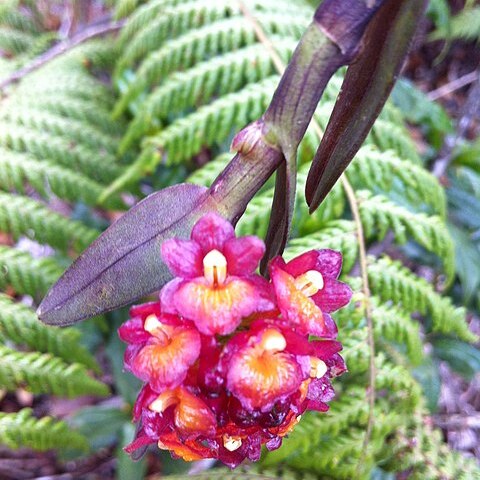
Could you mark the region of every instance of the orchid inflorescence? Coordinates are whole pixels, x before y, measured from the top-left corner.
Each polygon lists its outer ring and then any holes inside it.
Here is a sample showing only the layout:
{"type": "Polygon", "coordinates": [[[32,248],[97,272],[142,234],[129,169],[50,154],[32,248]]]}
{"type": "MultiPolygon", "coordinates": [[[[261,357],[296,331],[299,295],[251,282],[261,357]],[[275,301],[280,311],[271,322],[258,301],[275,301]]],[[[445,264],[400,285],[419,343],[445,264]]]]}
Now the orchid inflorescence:
{"type": "Polygon", "coordinates": [[[131,317],[119,330],[120,338],[128,344],[125,354],[125,368],[145,383],[134,406],[134,420],[140,422],[136,437],[125,451],[132,453],[152,443],[187,461],[213,457],[234,468],[246,458],[252,461],[259,460],[262,445],[271,450],[279,448],[285,435],[291,432],[306,410],[326,411],[334,393],[330,380],[346,371],[345,363],[339,353],[342,347],[336,339],[337,327],[329,314],[348,303],[351,296],[351,288],[337,280],[341,267],[341,254],[332,250],[312,250],[286,263],[281,257],[275,257],[269,264],[270,281],[254,272],[265,251],[264,242],[253,236],[236,238],[232,224],[213,212],[202,217],[193,228],[190,240],[170,239],[162,244],[161,253],[174,278],[161,289],[159,301],[131,307],[131,317]]]}

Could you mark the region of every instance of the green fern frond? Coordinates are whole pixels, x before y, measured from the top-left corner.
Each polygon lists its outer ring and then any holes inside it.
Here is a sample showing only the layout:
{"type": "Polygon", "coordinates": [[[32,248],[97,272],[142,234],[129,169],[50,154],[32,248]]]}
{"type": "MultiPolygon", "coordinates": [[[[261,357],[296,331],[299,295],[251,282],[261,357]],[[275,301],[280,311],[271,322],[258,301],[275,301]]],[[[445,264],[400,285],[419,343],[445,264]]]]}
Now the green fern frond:
{"type": "MultiPolygon", "coordinates": [[[[319,208],[312,214],[310,214],[305,196],[305,187],[310,165],[306,164],[298,169],[297,179],[296,202],[292,230],[292,236],[296,236],[300,237],[319,230],[331,220],[341,217],[345,207],[345,197],[340,182],[335,185],[324,200],[319,208]]],[[[272,199],[273,197],[273,189],[272,191],[272,199]]]]}
{"type": "Polygon", "coordinates": [[[422,278],[416,276],[409,270],[396,261],[385,257],[376,261],[370,261],[368,268],[368,276],[372,291],[376,295],[384,302],[391,302],[404,311],[412,314],[417,312],[431,317],[433,332],[457,335],[460,339],[470,342],[476,341],[477,337],[469,329],[465,321],[465,310],[454,306],[449,298],[440,296],[427,281],[422,278]]]}
{"type": "Polygon", "coordinates": [[[49,393],[60,396],[73,397],[84,395],[106,396],[109,392],[108,386],[89,376],[86,367],[78,363],[68,364],[63,360],[50,354],[35,352],[20,352],[0,345],[0,388],[14,391],[18,388],[22,387],[35,394],[44,393],[49,393]]]}
{"type": "MultiPolygon", "coordinates": [[[[386,341],[390,342],[398,347],[400,352],[405,353],[413,365],[418,365],[421,361],[423,357],[423,345],[420,333],[420,325],[418,321],[414,320],[401,309],[389,304],[381,302],[378,298],[371,296],[370,301],[374,331],[375,341],[380,344],[386,341]]],[[[351,286],[355,293],[353,298],[349,306],[338,311],[334,315],[340,330],[347,332],[365,327],[366,323],[364,307],[364,296],[353,286],[350,278],[346,280],[351,286]]]]}
{"type": "Polygon", "coordinates": [[[18,8],[18,1],[13,2],[4,0],[3,4],[0,7],[0,24],[15,30],[19,30],[31,34],[39,34],[41,30],[40,26],[36,20],[35,16],[27,15],[25,11],[21,12],[18,8]]]}
{"type": "MultiPolygon", "coordinates": [[[[270,453],[266,456],[267,464],[275,461],[275,457],[279,456],[285,460],[287,464],[296,469],[313,471],[337,478],[359,478],[358,463],[363,447],[364,430],[368,419],[368,407],[365,400],[365,391],[362,385],[349,387],[331,406],[331,410],[326,414],[319,415],[314,413],[305,416],[285,443],[284,447],[289,455],[284,457],[281,450],[270,453]]],[[[389,399],[382,397],[377,398],[375,404],[375,419],[371,439],[368,446],[367,457],[362,460],[369,462],[370,466],[363,471],[366,478],[374,463],[382,459],[385,438],[397,430],[404,422],[404,414],[410,414],[419,397],[419,388],[407,370],[392,365],[381,357],[376,360],[378,374],[376,381],[378,392],[385,388],[393,388],[389,399]],[[412,397],[408,395],[409,391],[404,392],[401,387],[412,389],[412,397]]]]}
{"type": "Polygon", "coordinates": [[[79,99],[87,101],[96,101],[96,109],[108,109],[112,107],[114,99],[111,91],[102,83],[89,74],[87,70],[82,63],[83,57],[80,52],[73,50],[70,55],[58,58],[58,60],[49,63],[43,68],[34,72],[16,87],[14,92],[14,96],[8,99],[8,104],[16,101],[17,95],[31,100],[31,103],[35,103],[40,95],[50,96],[68,96],[74,99],[79,99]]]}
{"type": "MultiPolygon", "coordinates": [[[[185,71],[208,58],[213,58],[257,44],[258,40],[251,22],[243,17],[235,17],[221,20],[196,30],[190,31],[176,39],[169,39],[168,44],[162,44],[145,57],[132,78],[128,80],[130,85],[125,94],[127,99],[122,98],[115,109],[117,113],[126,107],[127,100],[135,92],[150,88],[165,80],[174,71],[180,72],[185,71]]],[[[257,18],[263,29],[277,40],[282,37],[289,39],[298,40],[306,25],[305,20],[299,20],[295,17],[290,17],[273,13],[269,15],[259,14],[257,18]]]]}
{"type": "Polygon", "coordinates": [[[346,171],[348,179],[354,187],[367,188],[374,191],[381,190],[387,194],[393,190],[408,200],[415,207],[424,204],[428,206],[432,212],[438,214],[441,218],[445,218],[446,204],[445,192],[438,181],[432,174],[422,167],[407,160],[400,159],[392,150],[380,151],[373,145],[365,145],[359,151],[346,171]]]}
{"type": "Polygon", "coordinates": [[[355,425],[365,425],[368,419],[368,405],[365,401],[365,393],[363,388],[354,387],[349,390],[349,395],[342,395],[333,402],[328,412],[323,413],[311,412],[305,414],[290,435],[284,441],[281,448],[272,452],[268,452],[262,459],[262,466],[268,467],[273,466],[290,458],[309,452],[321,447],[325,435],[330,435],[335,437],[344,434],[344,430],[355,425]]]}
{"type": "Polygon", "coordinates": [[[20,125],[34,131],[38,131],[48,133],[54,136],[67,136],[72,143],[78,143],[97,150],[104,150],[114,155],[118,147],[117,139],[111,137],[98,131],[88,123],[79,121],[74,119],[67,119],[57,115],[39,110],[25,109],[20,108],[15,104],[14,108],[3,108],[0,112],[0,122],[12,125],[20,125]]]}
{"type": "Polygon", "coordinates": [[[390,305],[383,304],[374,298],[370,300],[373,304],[372,315],[376,339],[384,339],[405,347],[408,356],[413,365],[418,365],[421,361],[423,357],[423,346],[420,334],[420,325],[400,309],[390,305]]]}
{"type": "MultiPolygon", "coordinates": [[[[189,30],[197,29],[220,20],[237,16],[242,17],[240,6],[227,0],[221,0],[214,2],[207,0],[201,0],[194,2],[173,2],[168,1],[156,2],[143,8],[131,21],[123,31],[120,39],[121,45],[125,47],[122,56],[117,65],[117,73],[145,56],[168,38],[170,39],[178,37],[189,30]]],[[[249,0],[245,2],[248,8],[258,11],[277,11],[280,4],[285,13],[295,14],[296,18],[303,15],[306,25],[311,20],[311,12],[298,6],[282,0],[276,2],[272,0],[262,1],[249,0]]]]}
{"type": "Polygon", "coordinates": [[[478,42],[480,39],[480,7],[476,5],[476,7],[465,9],[460,12],[452,18],[451,25],[450,38],[455,39],[460,39],[470,41],[474,40],[478,42]]]}
{"type": "Polygon", "coordinates": [[[21,235],[25,235],[40,243],[45,243],[65,251],[72,245],[79,252],[87,247],[98,235],[97,231],[87,227],[79,221],[72,220],[54,212],[39,202],[27,197],[0,192],[0,231],[11,233],[14,239],[18,239],[21,235]]]}
{"type": "Polygon", "coordinates": [[[245,212],[240,219],[236,227],[237,234],[241,236],[248,235],[255,235],[261,238],[265,238],[268,226],[268,221],[272,204],[273,190],[269,189],[264,193],[258,195],[250,201],[245,212]]]}
{"type": "Polygon", "coordinates": [[[120,135],[123,130],[123,126],[122,122],[112,120],[110,116],[110,109],[99,108],[94,99],[81,99],[75,98],[58,91],[56,95],[43,95],[33,99],[29,96],[16,94],[13,108],[13,101],[11,109],[17,109],[21,111],[35,112],[56,114],[70,120],[75,120],[89,125],[98,132],[115,136],[120,135]]]}
{"type": "Polygon", "coordinates": [[[14,413],[0,413],[0,444],[4,445],[12,449],[24,448],[26,447],[34,450],[43,451],[53,449],[64,449],[69,448],[83,450],[88,450],[88,443],[85,437],[79,433],[71,430],[65,422],[56,420],[50,417],[45,417],[41,419],[35,418],[31,409],[26,408],[14,413]]]}
{"type": "Polygon", "coordinates": [[[117,0],[115,3],[115,18],[120,19],[126,17],[133,13],[138,6],[144,1],[142,0],[117,0]]]}
{"type": "Polygon", "coordinates": [[[175,164],[189,159],[204,147],[209,147],[223,142],[235,131],[241,128],[262,114],[271,98],[274,89],[278,81],[278,76],[274,75],[255,84],[251,84],[239,91],[224,96],[208,105],[202,107],[192,114],[185,118],[180,118],[158,134],[150,138],[146,142],[143,155],[151,153],[159,150],[163,153],[162,158],[166,164],[175,164]]]}
{"type": "Polygon", "coordinates": [[[22,53],[31,48],[34,42],[34,37],[30,33],[19,30],[13,29],[0,25],[0,49],[6,52],[11,55],[17,55],[22,53]]]}
{"type": "Polygon", "coordinates": [[[468,458],[445,444],[441,432],[432,428],[429,420],[425,421],[427,414],[425,410],[418,409],[410,418],[407,426],[400,427],[395,434],[385,444],[385,460],[382,467],[387,471],[398,472],[404,471],[409,473],[409,478],[417,480],[433,480],[442,479],[455,480],[459,479],[466,480],[480,480],[480,468],[474,458],[468,458]]]}
{"type": "Polygon", "coordinates": [[[13,126],[4,123],[0,132],[0,146],[21,153],[27,153],[38,158],[62,165],[78,171],[97,180],[105,183],[118,176],[121,170],[113,156],[104,151],[95,151],[73,141],[66,136],[57,136],[17,125],[13,126]]]}
{"type": "Polygon", "coordinates": [[[174,5],[168,1],[159,3],[158,15],[148,17],[148,21],[144,22],[141,28],[126,28],[120,38],[121,45],[125,46],[123,54],[118,63],[117,70],[133,64],[140,58],[144,57],[157,46],[168,38],[175,38],[191,29],[197,29],[221,19],[226,18],[239,11],[239,6],[228,2],[221,0],[214,3],[207,1],[180,3],[180,5],[174,5]],[[134,35],[130,35],[133,29],[134,35]]]}
{"type": "Polygon", "coordinates": [[[13,288],[15,292],[22,294],[30,295],[38,298],[45,295],[50,286],[56,281],[62,272],[62,270],[56,262],[51,258],[34,258],[28,253],[12,248],[0,245],[0,289],[4,290],[9,286],[13,288]]]}
{"type": "MultiPolygon", "coordinates": [[[[345,205],[343,192],[340,185],[336,185],[325,199],[320,208],[316,210],[314,214],[310,215],[305,199],[304,188],[308,172],[308,164],[299,170],[298,175],[298,186],[296,192],[296,203],[295,214],[293,219],[292,232],[293,236],[298,235],[304,235],[308,233],[317,231],[334,218],[338,218],[342,214],[345,205]]],[[[265,237],[274,193],[274,189],[272,188],[258,194],[248,205],[237,226],[237,231],[239,235],[246,235],[253,234],[261,237],[265,237]]]]}
{"type": "Polygon", "coordinates": [[[402,124],[393,123],[380,118],[378,118],[374,124],[370,133],[367,138],[367,142],[371,142],[378,146],[382,150],[394,150],[400,158],[408,160],[416,164],[421,165],[422,163],[413,141],[402,124]]]}
{"type": "Polygon", "coordinates": [[[428,251],[438,256],[443,262],[447,280],[451,281],[455,272],[455,258],[454,245],[446,226],[444,222],[438,216],[428,216],[422,213],[414,213],[401,206],[397,205],[382,195],[372,195],[369,191],[361,190],[356,192],[359,203],[359,209],[363,227],[366,237],[382,240],[391,229],[398,243],[405,243],[410,237],[428,251]]]}
{"type": "MultiPolygon", "coordinates": [[[[103,187],[98,183],[82,174],[64,167],[56,165],[47,161],[39,161],[31,155],[9,151],[0,147],[0,188],[8,191],[15,190],[20,193],[25,193],[26,182],[37,191],[43,198],[48,199],[53,194],[68,201],[75,202],[81,201],[88,205],[95,205],[103,187]]],[[[106,207],[117,208],[122,208],[123,204],[118,198],[111,197],[107,203],[106,207]]]]}
{"type": "Polygon", "coordinates": [[[50,353],[60,358],[69,363],[78,362],[98,372],[100,368],[93,356],[84,348],[79,344],[80,332],[74,329],[63,329],[52,327],[48,327],[41,323],[33,311],[25,305],[15,302],[12,298],[7,295],[0,293],[0,338],[8,339],[14,342],[18,345],[25,345],[40,352],[46,353],[50,353]]]}
{"type": "Polygon", "coordinates": [[[147,138],[140,157],[125,170],[102,194],[102,199],[109,198],[110,195],[119,191],[125,186],[139,180],[148,173],[152,173],[161,162],[167,165],[174,165],[189,159],[194,155],[200,152],[202,148],[221,144],[235,131],[261,115],[270,100],[274,87],[278,80],[276,75],[256,84],[249,85],[240,91],[229,94],[208,105],[202,107],[188,117],[180,118],[157,135],[147,138]]]}
{"type": "Polygon", "coordinates": [[[402,424],[402,416],[395,413],[378,413],[376,417],[376,421],[369,445],[368,454],[363,460],[363,466],[368,474],[361,475],[358,471],[358,464],[363,447],[364,428],[352,428],[338,436],[328,436],[316,449],[289,459],[288,464],[292,467],[301,471],[317,472],[318,475],[333,476],[337,479],[349,480],[353,478],[363,479],[367,478],[374,462],[373,454],[381,449],[386,438],[397,426],[402,424]]]}
{"type": "Polygon", "coordinates": [[[399,364],[394,364],[387,360],[385,355],[381,351],[377,356],[375,360],[376,369],[375,384],[377,392],[382,392],[383,396],[389,399],[385,412],[392,409],[393,404],[397,412],[409,413],[417,406],[421,403],[422,395],[420,387],[407,368],[399,364]]]}
{"type": "Polygon", "coordinates": [[[448,23],[448,29],[445,27],[433,32],[429,37],[433,40],[451,40],[480,41],[480,6],[473,6],[469,8],[465,7],[459,13],[452,17],[448,23]]]}
{"type": "Polygon", "coordinates": [[[32,59],[40,55],[53,45],[54,42],[58,40],[58,33],[54,31],[52,32],[46,32],[36,36],[31,47],[20,56],[17,57],[17,60],[23,65],[32,59]]]}
{"type": "MultiPolygon", "coordinates": [[[[219,97],[238,90],[250,83],[255,83],[276,73],[271,56],[262,44],[255,44],[245,48],[219,56],[198,64],[185,72],[177,72],[171,75],[162,85],[157,88],[142,102],[142,106],[129,127],[120,147],[122,151],[128,150],[133,142],[140,138],[156,125],[158,130],[162,123],[170,117],[172,112],[176,112],[178,116],[189,108],[198,107],[207,103],[215,96],[219,97]]],[[[124,108],[140,93],[157,79],[142,79],[137,76],[132,86],[123,96],[115,111],[118,115],[120,107],[124,108]]],[[[297,41],[278,38],[273,40],[286,61],[295,47],[297,41]]]]}

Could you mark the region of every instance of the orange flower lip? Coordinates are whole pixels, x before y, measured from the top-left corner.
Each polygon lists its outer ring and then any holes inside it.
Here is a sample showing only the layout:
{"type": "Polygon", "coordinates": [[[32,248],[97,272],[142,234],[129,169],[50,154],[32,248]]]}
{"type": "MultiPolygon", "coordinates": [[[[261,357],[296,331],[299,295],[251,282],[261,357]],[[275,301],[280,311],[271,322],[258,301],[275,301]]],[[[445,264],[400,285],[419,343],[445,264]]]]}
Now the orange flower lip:
{"type": "Polygon", "coordinates": [[[248,316],[255,311],[257,305],[255,288],[246,280],[235,277],[230,277],[221,285],[217,286],[211,285],[209,281],[203,278],[186,281],[177,289],[174,302],[178,312],[184,317],[192,320],[200,332],[206,335],[220,334],[225,335],[232,333],[244,317],[248,316]]]}
{"type": "Polygon", "coordinates": [[[162,324],[155,315],[151,315],[146,318],[143,329],[150,334],[150,338],[141,346],[133,345],[127,347],[125,359],[126,368],[143,381],[148,381],[154,390],[159,392],[166,388],[172,388],[181,384],[185,377],[189,368],[197,359],[200,352],[200,335],[195,329],[184,325],[174,326],[162,324]]]}
{"type": "Polygon", "coordinates": [[[153,411],[158,413],[162,413],[174,404],[174,422],[180,433],[185,436],[198,436],[199,434],[212,435],[215,430],[216,424],[216,420],[212,412],[205,403],[186,389],[182,387],[177,387],[176,389],[165,391],[161,394],[150,404],[148,408],[153,411]]]}
{"type": "Polygon", "coordinates": [[[263,411],[269,410],[275,402],[290,395],[299,388],[302,379],[300,367],[293,356],[283,352],[287,344],[281,333],[272,328],[268,328],[256,336],[251,338],[248,345],[236,352],[231,359],[227,376],[227,387],[240,401],[247,410],[259,409],[263,411]]]}

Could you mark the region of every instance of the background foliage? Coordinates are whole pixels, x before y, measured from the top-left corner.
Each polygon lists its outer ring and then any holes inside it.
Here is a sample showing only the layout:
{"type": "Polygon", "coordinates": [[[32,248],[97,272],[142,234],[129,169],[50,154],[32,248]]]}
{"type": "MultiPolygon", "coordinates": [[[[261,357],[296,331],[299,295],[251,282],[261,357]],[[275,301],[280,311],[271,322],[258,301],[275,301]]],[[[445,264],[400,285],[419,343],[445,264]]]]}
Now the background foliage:
{"type": "MultiPolygon", "coordinates": [[[[0,413],[0,443],[12,448],[75,450],[68,455],[116,454],[119,478],[143,478],[147,463],[132,464],[119,448],[134,436],[128,413],[139,385],[122,372],[122,348],[114,332],[125,312],[91,320],[77,328],[59,329],[45,327],[36,320],[34,307],[63,270],[132,200],[181,180],[208,186],[229,160],[229,142],[240,128],[262,115],[280,78],[267,48],[259,41],[254,28],[259,25],[286,63],[312,15],[312,5],[301,0],[246,0],[242,2],[197,0],[120,0],[111,4],[115,15],[125,23],[117,39],[87,41],[4,88],[0,104],[0,287],[6,292],[0,295],[0,385],[5,413],[0,413]],[[62,420],[41,415],[46,393],[58,397],[88,397],[87,406],[62,420]],[[35,395],[27,399],[34,409],[10,407],[23,391],[35,395]]],[[[439,403],[438,367],[440,359],[471,379],[479,369],[480,353],[471,343],[479,339],[469,328],[466,309],[478,314],[480,303],[480,168],[478,140],[457,137],[450,151],[442,151],[458,130],[446,112],[411,83],[402,80],[346,174],[354,190],[369,251],[368,276],[372,298],[363,297],[358,268],[358,232],[346,194],[339,183],[311,217],[303,196],[308,164],[320,140],[316,129],[309,129],[299,151],[299,180],[295,218],[287,258],[311,248],[335,248],[344,254],[343,276],[357,292],[350,306],[336,315],[349,373],[336,382],[337,397],[328,414],[307,414],[280,450],[265,454],[259,465],[245,473],[206,472],[196,478],[397,478],[480,478],[477,462],[449,449],[429,418],[439,403]],[[376,398],[371,438],[365,451],[363,444],[369,416],[367,395],[369,354],[364,304],[371,303],[376,347],[376,398]],[[431,160],[448,154],[450,167],[441,174],[443,185],[429,167],[431,160]],[[407,128],[407,122],[420,128],[427,145],[421,155],[407,128]]],[[[0,77],[6,78],[60,40],[53,5],[43,10],[34,1],[9,1],[0,5],[0,77]]],[[[458,13],[452,14],[445,0],[430,4],[429,14],[435,26],[430,38],[478,40],[477,8],[471,1],[458,13]]],[[[268,183],[250,204],[236,229],[242,234],[265,235],[274,184],[268,183]]],[[[341,72],[328,85],[314,118],[324,129],[341,84],[341,72]]],[[[151,453],[149,469],[169,473],[189,467],[160,454],[161,468],[151,453]]]]}

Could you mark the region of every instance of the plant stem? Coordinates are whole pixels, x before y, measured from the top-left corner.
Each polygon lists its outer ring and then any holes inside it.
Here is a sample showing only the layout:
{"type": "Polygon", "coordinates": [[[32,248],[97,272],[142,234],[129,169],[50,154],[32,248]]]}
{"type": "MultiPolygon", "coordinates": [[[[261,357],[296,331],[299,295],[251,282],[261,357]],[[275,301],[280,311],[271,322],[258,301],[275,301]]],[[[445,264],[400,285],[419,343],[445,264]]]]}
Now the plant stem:
{"type": "Polygon", "coordinates": [[[362,282],[362,286],[364,297],[364,309],[367,326],[367,338],[369,350],[369,387],[367,392],[369,404],[369,410],[367,426],[361,452],[357,466],[357,472],[360,473],[364,467],[363,461],[366,456],[368,445],[372,432],[374,424],[374,410],[376,393],[375,386],[376,371],[375,364],[375,352],[374,329],[371,304],[370,299],[371,295],[368,277],[368,267],[365,240],[359,209],[358,200],[352,187],[344,173],[340,178],[348,200],[352,213],[356,228],[359,245],[359,259],[362,282]]]}
{"type": "Polygon", "coordinates": [[[77,34],[71,38],[58,43],[45,52],[35,58],[29,63],[20,69],[14,72],[4,80],[0,82],[0,90],[4,89],[8,86],[19,81],[27,75],[35,71],[59,56],[69,51],[73,48],[93,38],[117,31],[123,27],[125,21],[121,21],[113,22],[109,20],[108,22],[92,26],[77,34]]]}
{"type": "Polygon", "coordinates": [[[456,79],[450,82],[445,84],[438,88],[429,92],[427,95],[428,99],[434,101],[439,99],[454,92],[459,89],[464,87],[476,81],[480,74],[479,70],[475,70],[456,79]]]}

